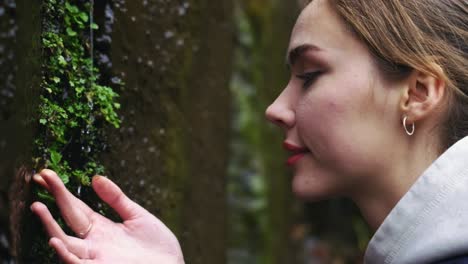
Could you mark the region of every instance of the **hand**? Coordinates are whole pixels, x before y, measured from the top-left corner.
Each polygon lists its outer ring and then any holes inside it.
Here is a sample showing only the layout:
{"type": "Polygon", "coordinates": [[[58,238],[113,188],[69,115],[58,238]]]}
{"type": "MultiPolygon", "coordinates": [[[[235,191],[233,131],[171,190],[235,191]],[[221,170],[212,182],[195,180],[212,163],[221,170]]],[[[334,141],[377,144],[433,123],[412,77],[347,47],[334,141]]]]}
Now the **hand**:
{"type": "Polygon", "coordinates": [[[39,216],[50,237],[49,244],[54,248],[61,259],[67,264],[132,263],[181,264],[184,262],[179,243],[174,235],[161,221],[126,196],[117,185],[105,177],[95,176],[92,181],[92,187],[101,199],[108,204],[119,214],[123,221],[122,223],[116,223],[95,212],[84,203],[69,192],[54,171],[45,169],[33,177],[35,181],[47,189],[55,198],[63,217],[67,224],[79,237],[70,236],[66,234],[57,223],[45,205],[39,202],[34,202],[31,207],[32,211],[39,216]]]}

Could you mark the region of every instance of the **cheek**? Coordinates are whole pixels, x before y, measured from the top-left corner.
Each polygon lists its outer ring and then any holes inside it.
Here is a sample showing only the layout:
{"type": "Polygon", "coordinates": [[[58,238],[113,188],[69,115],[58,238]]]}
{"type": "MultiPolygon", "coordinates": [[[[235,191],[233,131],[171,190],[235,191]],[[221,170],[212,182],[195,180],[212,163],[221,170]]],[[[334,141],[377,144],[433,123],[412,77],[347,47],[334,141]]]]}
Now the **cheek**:
{"type": "Polygon", "coordinates": [[[297,109],[297,125],[299,130],[302,134],[304,142],[318,144],[322,140],[331,141],[335,140],[333,135],[345,129],[355,108],[352,103],[352,99],[346,94],[330,91],[321,93],[310,92],[297,109]],[[320,138],[319,142],[315,142],[318,140],[310,140],[308,139],[320,138]]]}
{"type": "Polygon", "coordinates": [[[311,149],[314,155],[323,165],[332,167],[337,170],[349,170],[350,164],[358,165],[364,154],[361,142],[365,140],[366,114],[368,102],[364,99],[368,97],[369,85],[364,82],[349,82],[343,81],[315,92],[310,92],[304,101],[297,110],[297,124],[300,135],[305,144],[311,149]]]}

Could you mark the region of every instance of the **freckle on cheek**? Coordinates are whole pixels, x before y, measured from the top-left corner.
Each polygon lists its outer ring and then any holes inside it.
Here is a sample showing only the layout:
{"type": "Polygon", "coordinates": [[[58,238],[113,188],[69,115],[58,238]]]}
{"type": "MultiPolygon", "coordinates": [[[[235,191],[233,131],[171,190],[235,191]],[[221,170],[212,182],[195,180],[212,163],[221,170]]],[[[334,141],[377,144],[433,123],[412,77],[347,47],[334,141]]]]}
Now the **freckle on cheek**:
{"type": "Polygon", "coordinates": [[[341,105],[334,100],[332,100],[327,103],[327,111],[331,113],[343,112],[343,108],[342,105],[341,105]]]}

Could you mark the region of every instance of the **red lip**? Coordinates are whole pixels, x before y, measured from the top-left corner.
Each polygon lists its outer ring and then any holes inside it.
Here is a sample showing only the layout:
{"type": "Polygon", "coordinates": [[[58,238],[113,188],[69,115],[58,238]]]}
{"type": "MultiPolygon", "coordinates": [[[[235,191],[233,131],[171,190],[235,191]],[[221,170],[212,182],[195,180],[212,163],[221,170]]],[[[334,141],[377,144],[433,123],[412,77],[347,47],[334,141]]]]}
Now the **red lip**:
{"type": "Polygon", "coordinates": [[[288,158],[286,163],[287,163],[288,166],[292,166],[300,160],[305,154],[306,153],[298,153],[300,154],[296,154],[288,158]]]}
{"type": "Polygon", "coordinates": [[[308,152],[308,149],[306,148],[297,146],[292,144],[285,141],[283,144],[283,147],[287,150],[291,152],[298,153],[308,152]]]}
{"type": "Polygon", "coordinates": [[[284,142],[283,145],[284,148],[289,151],[292,152],[292,156],[289,157],[286,162],[288,166],[291,166],[298,162],[309,150],[306,148],[301,147],[291,144],[287,142],[284,142]]]}

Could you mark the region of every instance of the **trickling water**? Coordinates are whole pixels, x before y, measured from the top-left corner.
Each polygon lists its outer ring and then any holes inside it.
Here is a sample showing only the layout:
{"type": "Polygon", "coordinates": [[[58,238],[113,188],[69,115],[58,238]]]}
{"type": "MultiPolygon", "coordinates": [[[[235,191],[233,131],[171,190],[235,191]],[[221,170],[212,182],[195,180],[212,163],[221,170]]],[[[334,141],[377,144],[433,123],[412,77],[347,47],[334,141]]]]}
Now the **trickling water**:
{"type": "Polygon", "coordinates": [[[94,0],[90,0],[90,4],[91,4],[89,12],[89,34],[90,48],[91,68],[91,73],[93,76],[94,72],[92,69],[94,68],[94,32],[93,28],[94,20],[94,0]]]}

